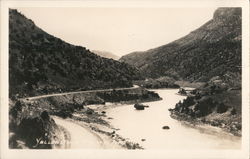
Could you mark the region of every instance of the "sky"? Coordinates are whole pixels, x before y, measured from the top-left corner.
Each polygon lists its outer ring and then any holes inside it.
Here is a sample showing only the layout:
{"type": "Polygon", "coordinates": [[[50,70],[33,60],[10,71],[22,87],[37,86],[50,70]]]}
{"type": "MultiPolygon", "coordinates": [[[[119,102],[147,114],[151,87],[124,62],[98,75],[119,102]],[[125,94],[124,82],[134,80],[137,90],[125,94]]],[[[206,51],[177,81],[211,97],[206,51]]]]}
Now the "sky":
{"type": "Polygon", "coordinates": [[[217,8],[16,8],[28,18],[33,20],[37,26],[38,26],[48,33],[53,35],[69,43],[76,45],[80,45],[90,50],[108,51],[118,56],[122,56],[135,51],[144,51],[166,44],[184,36],[203,25],[213,17],[213,13],[217,8]]]}

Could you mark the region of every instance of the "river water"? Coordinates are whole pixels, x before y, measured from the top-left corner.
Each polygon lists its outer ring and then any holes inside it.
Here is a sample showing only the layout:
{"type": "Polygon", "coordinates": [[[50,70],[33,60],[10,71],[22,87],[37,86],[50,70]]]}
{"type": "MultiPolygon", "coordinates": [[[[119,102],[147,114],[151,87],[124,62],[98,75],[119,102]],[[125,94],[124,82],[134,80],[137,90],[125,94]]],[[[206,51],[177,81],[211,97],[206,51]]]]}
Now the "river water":
{"type": "Polygon", "coordinates": [[[219,128],[208,126],[204,126],[201,128],[197,129],[187,125],[181,122],[171,118],[168,109],[174,107],[177,102],[186,98],[185,96],[181,96],[177,94],[178,89],[163,89],[159,90],[152,90],[158,93],[163,100],[154,102],[150,102],[144,103],[150,107],[143,110],[135,110],[133,105],[125,105],[114,108],[107,111],[107,116],[114,118],[109,122],[116,128],[120,128],[115,132],[120,135],[134,142],[138,143],[146,149],[239,149],[241,146],[241,138],[232,135],[224,132],[219,128]],[[167,130],[161,128],[166,125],[171,128],[167,130]],[[143,138],[146,141],[142,141],[143,138]]]}

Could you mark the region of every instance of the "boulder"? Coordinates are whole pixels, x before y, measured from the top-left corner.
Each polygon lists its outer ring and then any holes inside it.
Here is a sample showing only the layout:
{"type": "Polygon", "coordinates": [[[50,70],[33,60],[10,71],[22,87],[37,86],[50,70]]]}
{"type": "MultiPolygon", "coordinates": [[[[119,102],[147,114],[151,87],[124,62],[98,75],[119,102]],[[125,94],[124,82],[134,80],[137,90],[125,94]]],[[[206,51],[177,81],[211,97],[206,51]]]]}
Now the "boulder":
{"type": "Polygon", "coordinates": [[[168,126],[163,126],[162,129],[170,129],[170,127],[168,126]]]}
{"type": "Polygon", "coordinates": [[[100,113],[104,114],[107,112],[103,111],[100,113]]]}
{"type": "Polygon", "coordinates": [[[89,108],[86,110],[86,114],[88,115],[92,115],[94,112],[94,110],[89,108]]]}
{"type": "Polygon", "coordinates": [[[179,94],[183,95],[187,95],[187,93],[185,89],[184,88],[180,88],[178,92],[179,94]]]}
{"type": "Polygon", "coordinates": [[[144,110],[146,106],[147,107],[150,107],[142,104],[140,104],[136,103],[134,106],[135,109],[138,110],[144,110]]]}

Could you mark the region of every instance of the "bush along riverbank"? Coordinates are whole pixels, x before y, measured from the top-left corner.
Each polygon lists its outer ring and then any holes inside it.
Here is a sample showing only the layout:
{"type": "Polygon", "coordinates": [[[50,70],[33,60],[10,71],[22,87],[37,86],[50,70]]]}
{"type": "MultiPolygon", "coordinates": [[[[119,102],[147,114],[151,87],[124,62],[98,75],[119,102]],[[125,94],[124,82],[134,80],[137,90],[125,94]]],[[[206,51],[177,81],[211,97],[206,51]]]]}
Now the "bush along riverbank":
{"type": "MultiPolygon", "coordinates": [[[[33,99],[28,99],[10,100],[10,107],[9,114],[10,122],[9,126],[10,130],[9,148],[52,148],[54,144],[60,143],[62,139],[61,137],[63,133],[58,125],[54,121],[50,115],[55,115],[64,118],[69,118],[78,120],[88,124],[93,123],[110,127],[107,122],[101,118],[106,115],[103,113],[97,114],[92,107],[88,107],[87,105],[97,104],[105,106],[105,102],[133,103],[150,101],[161,100],[158,94],[141,88],[132,88],[134,89],[118,90],[110,90],[98,92],[83,92],[77,93],[58,96],[53,96],[41,98],[33,99]],[[75,117],[74,114],[80,112],[85,116],[80,119],[75,117]]],[[[139,145],[135,143],[127,141],[121,137],[117,136],[117,140],[124,142],[123,144],[119,144],[123,147],[131,149],[142,149],[139,145]]],[[[110,137],[114,137],[110,133],[106,133],[110,137]]],[[[99,128],[95,128],[91,130],[98,130],[99,132],[99,128]]]]}
{"type": "Polygon", "coordinates": [[[170,109],[171,117],[178,120],[187,121],[192,124],[207,124],[218,127],[222,128],[224,130],[237,136],[241,136],[242,121],[241,116],[241,88],[230,87],[225,83],[218,79],[213,79],[204,86],[195,90],[191,91],[191,95],[188,95],[186,99],[176,104],[174,109],[170,109]]]}
{"type": "Polygon", "coordinates": [[[149,91],[145,89],[141,88],[134,88],[136,89],[126,90],[115,90],[104,92],[97,92],[97,94],[96,95],[101,98],[106,102],[118,103],[123,103],[132,104],[140,102],[145,102],[161,100],[161,97],[156,93],[152,91],[149,91]]]}

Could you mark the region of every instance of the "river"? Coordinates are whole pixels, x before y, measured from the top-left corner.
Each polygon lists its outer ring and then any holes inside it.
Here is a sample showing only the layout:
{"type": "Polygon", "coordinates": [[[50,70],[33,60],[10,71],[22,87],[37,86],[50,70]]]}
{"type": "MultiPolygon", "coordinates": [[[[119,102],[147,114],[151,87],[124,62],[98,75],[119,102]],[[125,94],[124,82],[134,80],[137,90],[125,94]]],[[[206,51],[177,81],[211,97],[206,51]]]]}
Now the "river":
{"type": "Polygon", "coordinates": [[[181,122],[171,118],[168,109],[174,107],[177,102],[186,98],[185,96],[181,96],[177,94],[178,89],[162,89],[158,90],[152,90],[158,93],[164,100],[153,102],[144,103],[150,107],[143,110],[135,110],[133,105],[127,105],[121,106],[111,109],[107,110],[107,116],[113,117],[113,120],[110,120],[111,124],[116,128],[121,129],[116,132],[122,136],[130,140],[138,143],[146,149],[240,149],[241,145],[241,138],[234,136],[230,134],[226,133],[219,128],[208,126],[203,126],[203,128],[197,129],[184,124],[181,122]],[[161,128],[166,125],[171,128],[167,130],[161,128]],[[145,139],[145,141],[141,140],[145,139]]]}

